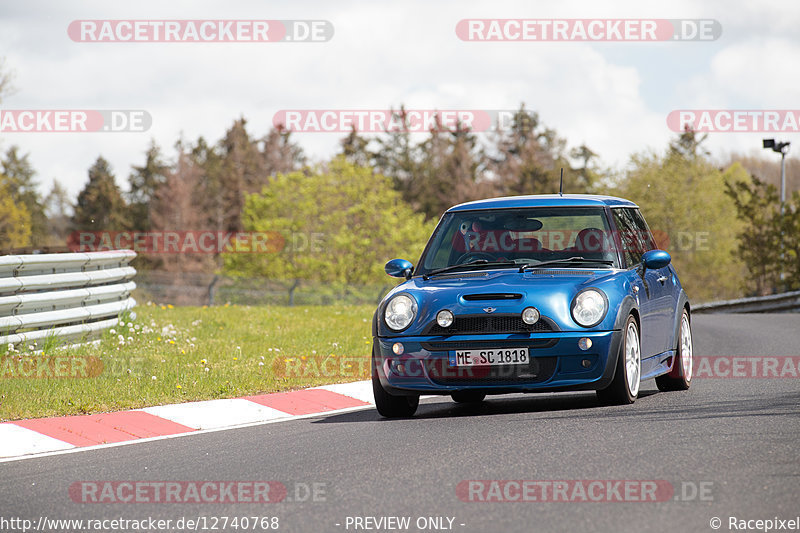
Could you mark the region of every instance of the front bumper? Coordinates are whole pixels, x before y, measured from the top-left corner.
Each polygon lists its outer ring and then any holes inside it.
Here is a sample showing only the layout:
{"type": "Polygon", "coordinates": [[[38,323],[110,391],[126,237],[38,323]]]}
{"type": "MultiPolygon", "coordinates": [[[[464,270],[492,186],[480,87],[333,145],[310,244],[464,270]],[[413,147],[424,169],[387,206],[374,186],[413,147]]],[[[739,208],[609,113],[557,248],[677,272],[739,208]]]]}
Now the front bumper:
{"type": "Polygon", "coordinates": [[[447,394],[460,390],[473,390],[488,394],[519,392],[548,392],[570,390],[596,390],[606,388],[613,379],[622,335],[620,330],[606,331],[568,331],[534,334],[458,335],[444,337],[416,336],[384,338],[375,338],[376,348],[373,355],[378,377],[387,392],[397,395],[432,394],[447,394]],[[451,362],[455,349],[516,348],[528,348],[530,362],[525,365],[509,365],[489,367],[455,367],[451,362]],[[592,340],[592,346],[587,350],[581,350],[577,344],[582,337],[592,340]],[[396,355],[391,348],[396,343],[402,343],[403,354],[396,355]]]}

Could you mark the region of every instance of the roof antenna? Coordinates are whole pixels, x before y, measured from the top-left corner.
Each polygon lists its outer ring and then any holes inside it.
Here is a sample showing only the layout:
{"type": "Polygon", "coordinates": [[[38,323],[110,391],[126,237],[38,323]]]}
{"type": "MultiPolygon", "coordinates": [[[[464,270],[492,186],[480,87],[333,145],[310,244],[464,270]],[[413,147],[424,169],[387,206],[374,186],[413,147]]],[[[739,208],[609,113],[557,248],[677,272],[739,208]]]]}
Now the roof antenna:
{"type": "Polygon", "coordinates": [[[561,169],[560,181],[559,194],[561,196],[563,196],[563,166],[561,169]]]}

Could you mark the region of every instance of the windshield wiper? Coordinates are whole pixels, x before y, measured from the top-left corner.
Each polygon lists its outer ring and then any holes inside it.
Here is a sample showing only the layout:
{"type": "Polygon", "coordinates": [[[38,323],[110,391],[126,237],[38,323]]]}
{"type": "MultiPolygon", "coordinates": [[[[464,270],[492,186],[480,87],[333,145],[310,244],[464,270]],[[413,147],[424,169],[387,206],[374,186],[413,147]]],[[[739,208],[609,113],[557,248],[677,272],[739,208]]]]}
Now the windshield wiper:
{"type": "Polygon", "coordinates": [[[468,269],[476,267],[487,267],[500,266],[517,265],[513,260],[506,260],[490,261],[486,259],[478,259],[468,263],[453,265],[434,270],[422,276],[423,280],[427,280],[432,276],[439,274],[462,269],[468,269]]]}
{"type": "Polygon", "coordinates": [[[520,266],[519,273],[529,269],[533,269],[545,266],[554,265],[568,265],[591,264],[601,264],[610,266],[614,264],[614,261],[610,260],[596,259],[587,259],[583,257],[572,257],[568,258],[546,261],[539,263],[527,263],[520,266]]]}

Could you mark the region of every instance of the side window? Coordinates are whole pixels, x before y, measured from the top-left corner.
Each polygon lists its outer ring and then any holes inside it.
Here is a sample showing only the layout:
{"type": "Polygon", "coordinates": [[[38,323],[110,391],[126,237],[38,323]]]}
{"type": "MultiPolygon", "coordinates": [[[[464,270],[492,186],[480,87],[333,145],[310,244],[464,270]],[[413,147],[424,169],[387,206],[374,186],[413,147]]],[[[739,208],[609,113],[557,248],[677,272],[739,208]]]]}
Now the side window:
{"type": "Polygon", "coordinates": [[[641,258],[645,251],[655,248],[654,243],[646,224],[638,211],[632,208],[616,208],[612,210],[619,237],[620,244],[627,267],[635,266],[641,262],[641,258]]]}
{"type": "Polygon", "coordinates": [[[630,212],[633,221],[636,226],[639,236],[641,242],[644,247],[643,252],[655,249],[657,248],[655,241],[644,218],[638,209],[626,208],[625,210],[630,212]]]}

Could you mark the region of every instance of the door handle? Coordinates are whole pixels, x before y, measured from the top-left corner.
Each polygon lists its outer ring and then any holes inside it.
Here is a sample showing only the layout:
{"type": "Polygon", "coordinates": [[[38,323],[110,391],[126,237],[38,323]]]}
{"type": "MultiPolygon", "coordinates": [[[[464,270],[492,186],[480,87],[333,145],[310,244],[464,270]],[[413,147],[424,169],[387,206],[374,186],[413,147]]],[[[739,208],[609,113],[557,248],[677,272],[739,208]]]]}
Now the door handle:
{"type": "Polygon", "coordinates": [[[668,278],[666,276],[662,276],[658,278],[657,277],[657,282],[658,281],[663,284],[665,283],[665,282],[668,278]]]}

